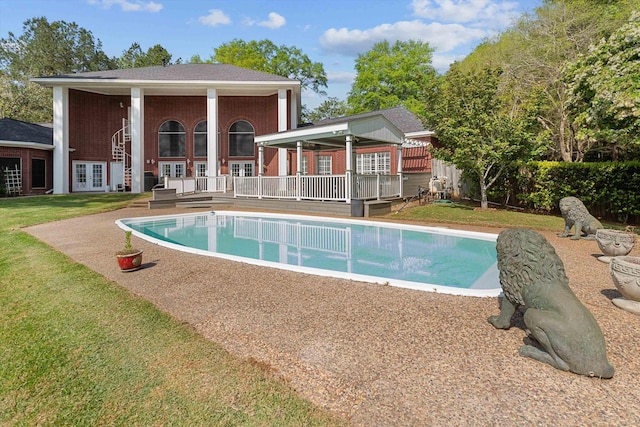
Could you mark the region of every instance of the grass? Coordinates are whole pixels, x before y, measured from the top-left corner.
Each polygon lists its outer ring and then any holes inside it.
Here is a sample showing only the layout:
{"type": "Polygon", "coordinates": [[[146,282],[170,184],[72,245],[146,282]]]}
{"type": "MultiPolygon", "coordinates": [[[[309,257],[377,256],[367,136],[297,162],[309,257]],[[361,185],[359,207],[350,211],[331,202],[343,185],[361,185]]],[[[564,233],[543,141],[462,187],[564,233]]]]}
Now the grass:
{"type": "Polygon", "coordinates": [[[560,217],[548,215],[541,215],[505,210],[474,210],[473,206],[456,203],[439,204],[434,203],[421,206],[413,206],[405,208],[397,213],[393,212],[386,217],[390,218],[411,221],[445,223],[509,228],[518,227],[524,227],[539,230],[556,230],[560,233],[564,227],[564,220],[560,217]]]}
{"type": "Polygon", "coordinates": [[[56,251],[19,229],[23,226],[114,209],[127,204],[135,196],[118,194],[86,196],[51,196],[0,200],[0,306],[0,425],[189,425],[308,426],[341,425],[345,422],[313,406],[255,364],[233,357],[216,344],[202,338],[191,329],[159,311],[152,305],[56,251]]]}

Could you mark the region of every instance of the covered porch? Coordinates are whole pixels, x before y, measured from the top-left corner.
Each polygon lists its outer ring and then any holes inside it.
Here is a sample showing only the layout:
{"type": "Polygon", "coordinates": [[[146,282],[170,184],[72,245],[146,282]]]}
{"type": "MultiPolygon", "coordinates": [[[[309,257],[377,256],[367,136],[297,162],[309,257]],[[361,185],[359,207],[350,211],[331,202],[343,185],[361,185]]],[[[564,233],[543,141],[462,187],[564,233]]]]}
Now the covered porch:
{"type": "MultiPolygon", "coordinates": [[[[232,189],[234,197],[265,199],[277,199],[345,202],[350,205],[353,200],[377,200],[398,198],[402,196],[402,145],[405,140],[403,132],[381,114],[373,114],[362,117],[347,117],[334,120],[327,124],[310,126],[255,137],[255,143],[258,147],[257,176],[233,176],[232,189]],[[397,151],[396,174],[357,174],[355,165],[356,150],[360,148],[378,147],[391,146],[397,151]],[[344,173],[336,174],[306,175],[302,169],[302,158],[305,151],[314,153],[314,158],[318,158],[319,153],[340,151],[344,153],[344,173]],[[264,151],[266,147],[279,148],[278,153],[295,151],[296,155],[295,167],[296,171],[294,175],[264,176],[264,151]]],[[[211,178],[193,178],[193,183],[185,184],[185,179],[165,181],[165,188],[176,188],[176,192],[186,192],[179,189],[189,188],[194,192],[198,191],[213,192],[227,191],[227,183],[218,182],[214,185],[210,185],[211,178]]]]}

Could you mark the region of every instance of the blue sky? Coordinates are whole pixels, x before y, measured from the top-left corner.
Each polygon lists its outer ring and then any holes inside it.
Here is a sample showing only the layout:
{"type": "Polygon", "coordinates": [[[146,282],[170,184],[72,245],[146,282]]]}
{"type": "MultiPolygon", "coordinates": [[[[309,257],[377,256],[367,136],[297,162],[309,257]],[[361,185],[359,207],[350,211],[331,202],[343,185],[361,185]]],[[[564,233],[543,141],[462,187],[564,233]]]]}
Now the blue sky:
{"type": "MultiPolygon", "coordinates": [[[[237,38],[246,41],[268,39],[278,45],[295,46],[314,61],[323,63],[328,79],[327,95],[345,100],[354,77],[354,61],[359,54],[367,52],[378,41],[417,40],[429,43],[435,50],[432,64],[443,73],[452,61],[463,58],[484,39],[502,31],[523,12],[532,12],[543,0],[316,0],[312,1],[290,0],[191,0],[0,0],[0,38],[6,38],[10,32],[20,36],[23,22],[30,18],[44,16],[50,21],[62,20],[75,23],[93,33],[94,37],[100,40],[107,55],[119,56],[136,41],[145,50],[156,44],[161,44],[177,59],[187,60],[196,53],[206,60],[211,56],[215,47],[237,38]]],[[[309,92],[303,94],[303,104],[315,109],[325,98],[309,92]]]]}

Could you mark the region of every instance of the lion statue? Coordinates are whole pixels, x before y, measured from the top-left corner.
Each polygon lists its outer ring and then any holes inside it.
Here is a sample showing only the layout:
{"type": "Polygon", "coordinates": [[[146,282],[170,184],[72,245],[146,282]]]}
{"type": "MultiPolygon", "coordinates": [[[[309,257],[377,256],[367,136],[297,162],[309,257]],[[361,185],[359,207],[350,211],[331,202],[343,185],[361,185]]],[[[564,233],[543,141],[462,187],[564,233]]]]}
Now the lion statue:
{"type": "Polygon", "coordinates": [[[575,234],[570,238],[576,240],[582,237],[591,240],[595,239],[596,230],[604,228],[602,224],[594,217],[590,214],[580,199],[573,197],[563,197],[558,204],[565,223],[565,227],[563,233],[558,234],[559,237],[567,237],[571,229],[575,224],[575,234]],[[585,236],[580,236],[582,232],[585,236]]]}
{"type": "Polygon", "coordinates": [[[501,302],[500,315],[488,317],[488,322],[498,329],[510,329],[511,319],[518,306],[523,306],[525,310],[523,319],[528,337],[538,342],[540,346],[524,345],[519,349],[520,355],[546,363],[558,369],[592,377],[611,378],[615,371],[606,358],[606,347],[603,334],[594,317],[575,295],[571,289],[561,260],[549,242],[537,232],[525,229],[508,229],[500,233],[497,240],[497,257],[500,281],[504,295],[501,302]]]}

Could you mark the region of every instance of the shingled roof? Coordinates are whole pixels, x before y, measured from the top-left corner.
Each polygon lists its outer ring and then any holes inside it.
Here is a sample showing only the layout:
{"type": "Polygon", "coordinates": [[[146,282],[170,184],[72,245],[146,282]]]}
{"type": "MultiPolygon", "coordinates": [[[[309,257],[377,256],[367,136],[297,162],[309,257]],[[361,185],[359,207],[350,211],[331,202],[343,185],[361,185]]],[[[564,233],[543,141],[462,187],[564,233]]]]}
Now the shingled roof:
{"type": "Polygon", "coordinates": [[[40,81],[63,79],[110,80],[143,81],[211,81],[240,82],[293,82],[297,81],[276,75],[227,64],[176,64],[174,65],[145,67],[77,73],[40,77],[33,80],[40,81]]]}
{"type": "Polygon", "coordinates": [[[415,116],[416,115],[402,106],[392,108],[374,111],[348,116],[314,122],[313,125],[322,125],[342,123],[365,117],[369,117],[381,114],[397,127],[401,131],[406,134],[425,131],[424,124],[415,116]]]}
{"type": "Polygon", "coordinates": [[[53,130],[52,128],[40,125],[7,118],[2,118],[0,121],[0,145],[4,142],[31,143],[36,143],[49,146],[53,146],[53,130]]]}

